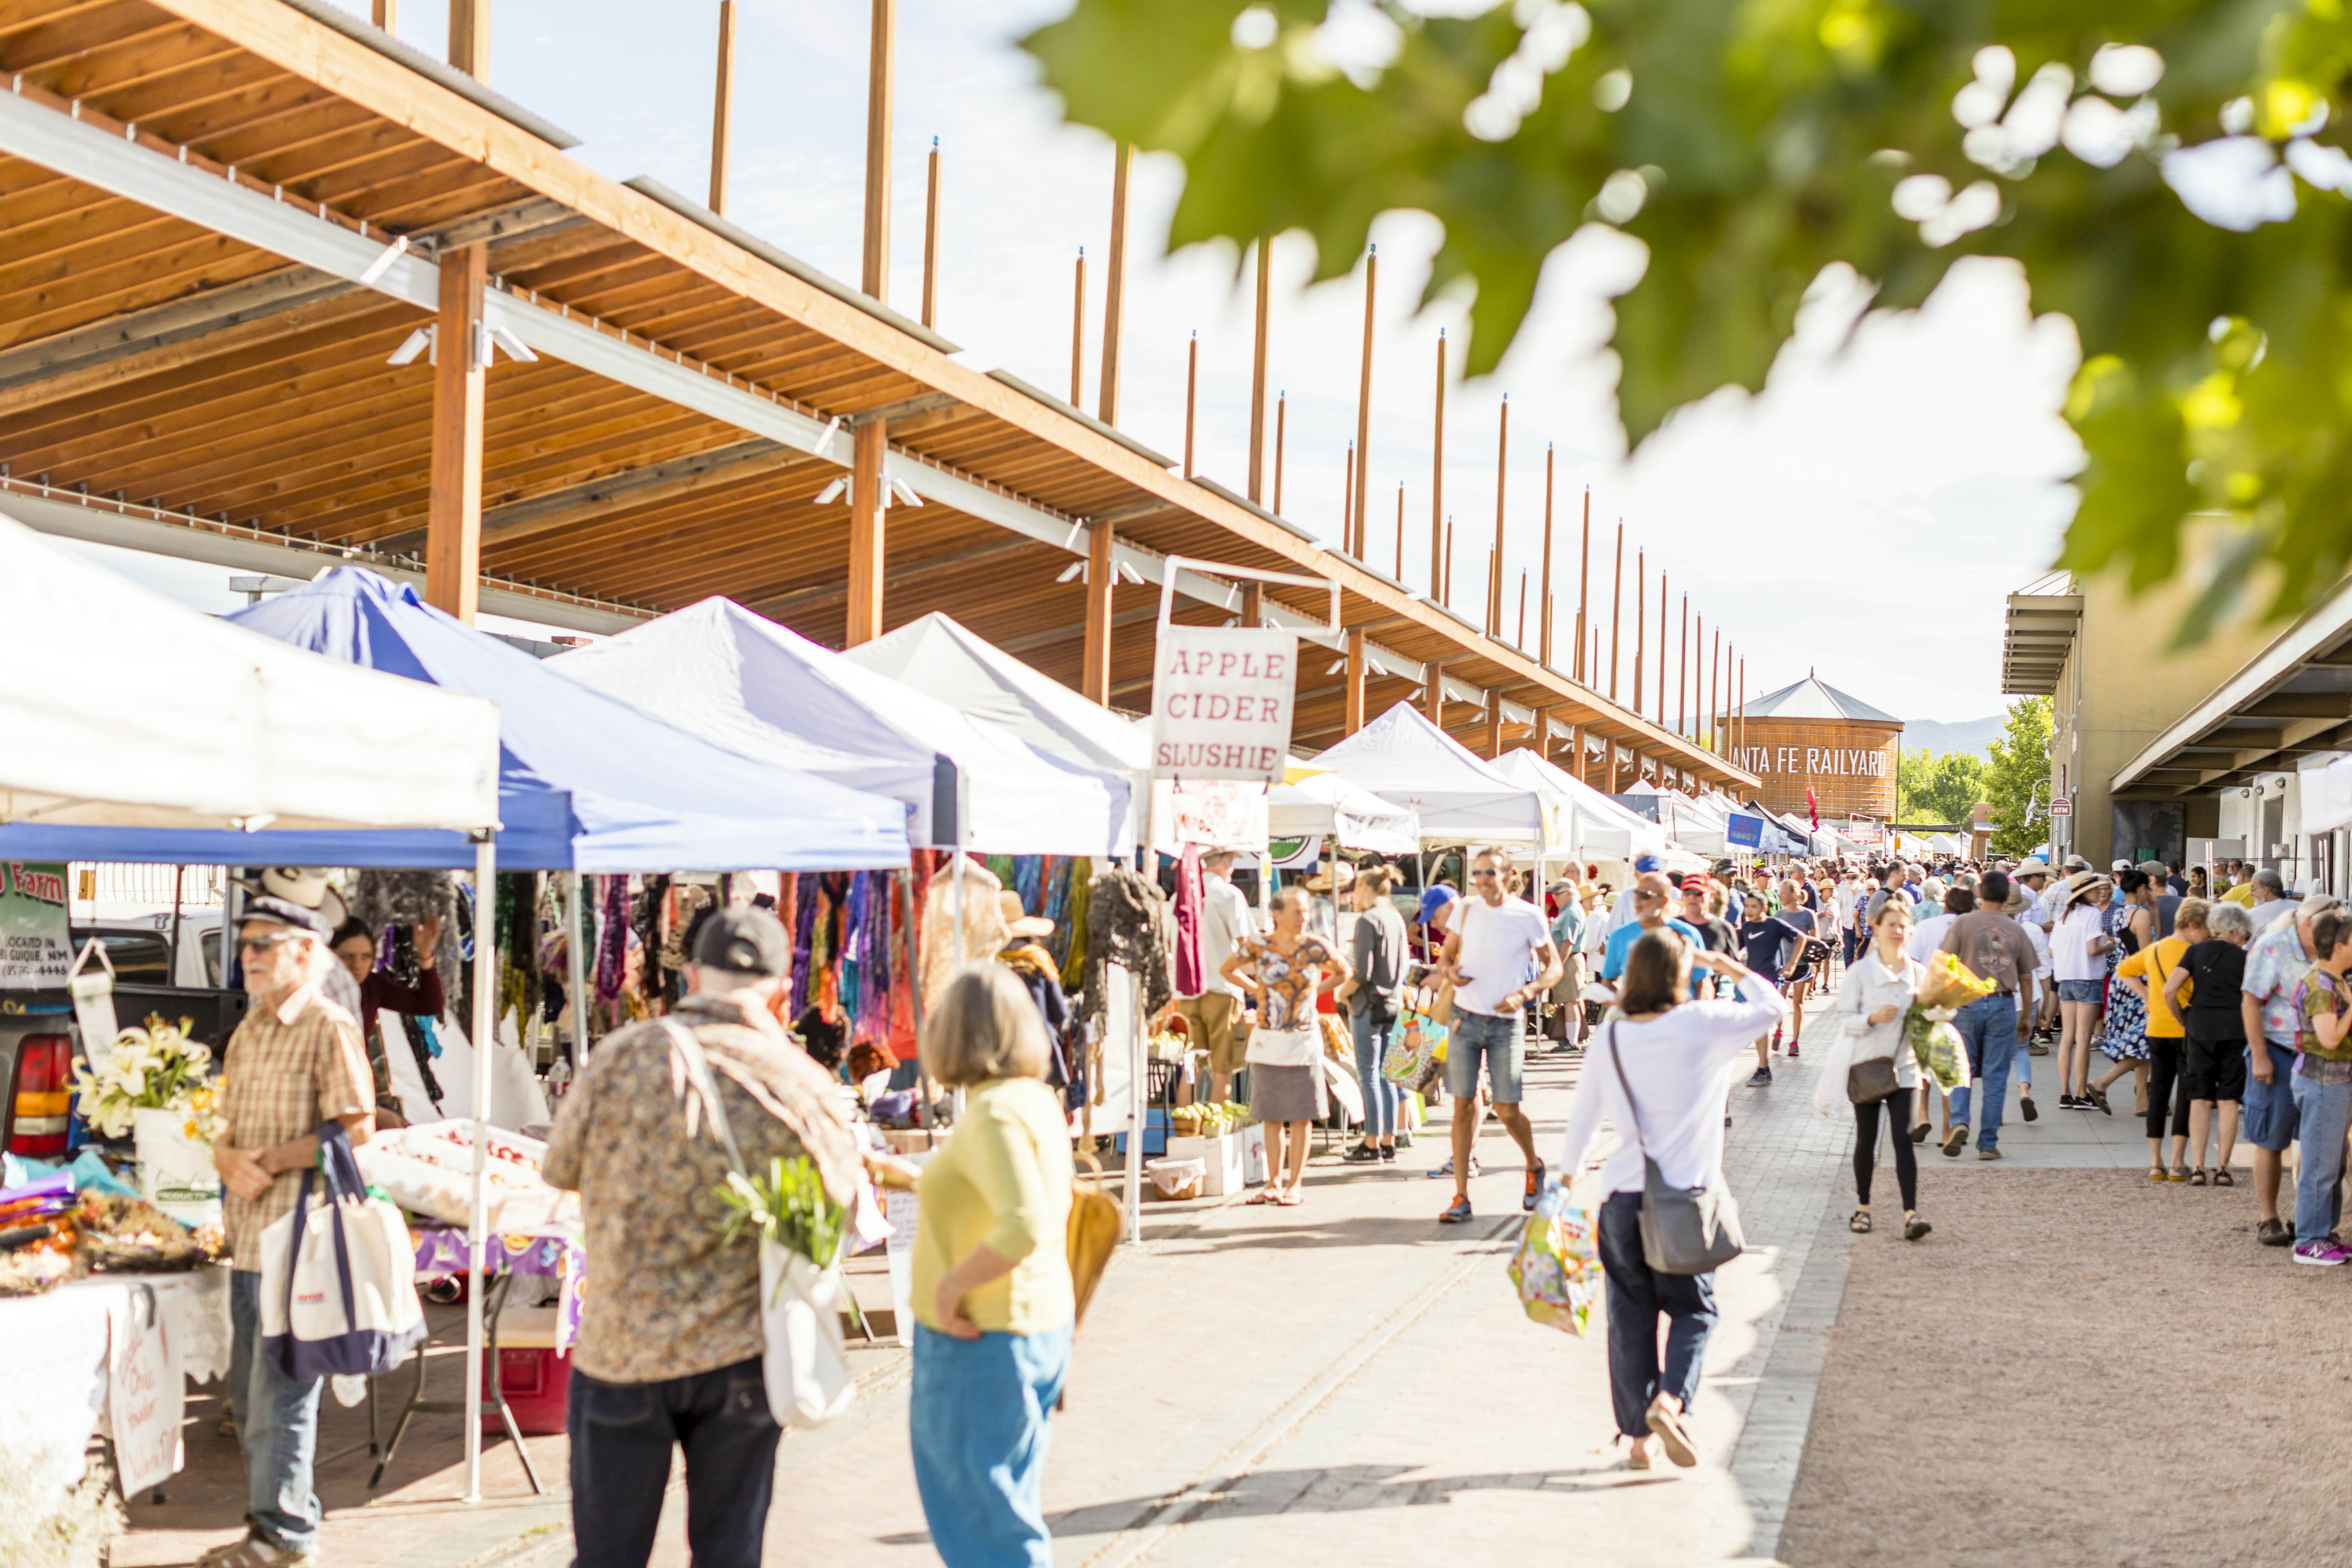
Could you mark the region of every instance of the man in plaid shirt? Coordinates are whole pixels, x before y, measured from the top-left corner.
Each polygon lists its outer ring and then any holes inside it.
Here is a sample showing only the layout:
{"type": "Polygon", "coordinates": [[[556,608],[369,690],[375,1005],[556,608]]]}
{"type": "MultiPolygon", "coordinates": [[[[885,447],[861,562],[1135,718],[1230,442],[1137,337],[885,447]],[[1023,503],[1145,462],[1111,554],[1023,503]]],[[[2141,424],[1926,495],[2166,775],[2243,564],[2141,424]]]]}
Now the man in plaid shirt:
{"type": "Polygon", "coordinates": [[[373,1131],[373,1087],[357,1018],[322,993],[334,962],[318,913],[295,903],[267,895],[249,901],[239,925],[239,952],[252,1006],[224,1050],[221,1108],[226,1129],[213,1150],[223,1180],[225,1239],[231,1260],[232,1360],[226,1387],[247,1471],[250,1532],[247,1540],[204,1553],[198,1568],[299,1568],[314,1562],[321,1509],[312,1488],[312,1474],[321,1379],[290,1380],[273,1366],[260,1348],[261,1235],[268,1226],[291,1212],[299,1197],[300,1173],[319,1158],[318,1127],[339,1121],[357,1145],[373,1131]]]}

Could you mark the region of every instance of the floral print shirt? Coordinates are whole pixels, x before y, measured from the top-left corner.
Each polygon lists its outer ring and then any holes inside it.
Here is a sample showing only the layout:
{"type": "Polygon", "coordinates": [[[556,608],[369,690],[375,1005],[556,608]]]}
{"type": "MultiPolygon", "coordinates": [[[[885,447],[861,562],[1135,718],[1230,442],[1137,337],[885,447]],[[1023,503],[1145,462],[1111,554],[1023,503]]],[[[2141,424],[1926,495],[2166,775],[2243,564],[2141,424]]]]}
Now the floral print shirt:
{"type": "Polygon", "coordinates": [[[1337,963],[1336,954],[1318,938],[1302,934],[1295,949],[1286,955],[1274,947],[1270,938],[1251,938],[1240,943],[1237,949],[1264,986],[1265,994],[1259,1004],[1258,1028],[1275,1032],[1289,1032],[1312,1026],[1315,1022],[1315,995],[1320,978],[1320,965],[1337,963]]]}

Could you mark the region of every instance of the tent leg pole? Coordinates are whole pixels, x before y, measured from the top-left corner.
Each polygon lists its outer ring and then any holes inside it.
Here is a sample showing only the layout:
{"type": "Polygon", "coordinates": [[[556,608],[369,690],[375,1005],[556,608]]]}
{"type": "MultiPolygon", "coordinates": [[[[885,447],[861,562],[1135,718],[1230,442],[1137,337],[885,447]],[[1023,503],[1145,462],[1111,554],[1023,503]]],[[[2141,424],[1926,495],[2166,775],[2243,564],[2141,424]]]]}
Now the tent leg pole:
{"type": "Polygon", "coordinates": [[[570,1056],[575,1075],[583,1063],[587,1049],[587,1020],[591,1006],[586,989],[585,945],[582,929],[583,902],[582,874],[577,869],[565,874],[566,973],[572,1021],[570,1056]]]}
{"type": "Polygon", "coordinates": [[[471,1039],[474,1066],[472,1148],[469,1210],[465,1397],[466,1482],[462,1500],[471,1504],[481,1500],[481,1424],[477,1411],[484,1370],[484,1299],[487,1217],[487,1163],[488,1111],[491,1090],[491,1054],[495,1046],[495,847],[487,836],[477,845],[475,871],[476,904],[471,1039]]]}
{"type": "Polygon", "coordinates": [[[1141,1008],[1141,977],[1137,975],[1133,988],[1134,997],[1129,1037],[1129,1123],[1124,1177],[1127,1242],[1133,1244],[1140,1243],[1140,1191],[1146,1113],[1144,1081],[1146,1077],[1144,1035],[1146,1024],[1141,1008]]]}

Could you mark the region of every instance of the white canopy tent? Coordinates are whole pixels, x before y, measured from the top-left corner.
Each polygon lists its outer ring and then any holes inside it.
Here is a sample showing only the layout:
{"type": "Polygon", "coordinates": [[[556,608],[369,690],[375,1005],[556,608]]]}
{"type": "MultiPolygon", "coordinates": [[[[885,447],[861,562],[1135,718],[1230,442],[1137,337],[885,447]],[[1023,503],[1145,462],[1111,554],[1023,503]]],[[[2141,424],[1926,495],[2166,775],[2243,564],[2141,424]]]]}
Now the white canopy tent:
{"type": "Polygon", "coordinates": [[[1150,752],[1149,736],[1137,726],[985,641],[943,613],[933,612],[842,656],[957,710],[971,720],[1002,731],[1041,752],[1086,770],[1119,777],[1129,784],[1130,813],[1118,836],[1121,846],[1131,847],[1150,826],[1142,815],[1149,803],[1150,752]]]}
{"type": "Polygon", "coordinates": [[[0,823],[185,829],[493,828],[498,821],[499,717],[495,703],[301,651],[172,602],[0,515],[0,823]]]}
{"type": "Polygon", "coordinates": [[[941,760],[951,764],[962,808],[961,843],[982,853],[1117,856],[1129,846],[1120,837],[1132,807],[1125,773],[1091,768],[1033,747],[1003,728],[982,724],[950,705],[814,642],[723,597],[714,597],[546,662],[552,669],[649,710],[734,751],[902,801],[909,809],[908,839],[918,845],[946,847],[958,839],[952,815],[934,812],[941,760]]]}
{"type": "Polygon", "coordinates": [[[1287,784],[1272,785],[1268,791],[1268,827],[1272,837],[1328,837],[1341,847],[1399,856],[1417,854],[1421,842],[1420,818],[1414,808],[1397,805],[1352,783],[1335,772],[1321,772],[1287,784]]]}
{"type": "Polygon", "coordinates": [[[1664,853],[1667,841],[1664,828],[1585,784],[1530,749],[1519,747],[1493,763],[1494,771],[1509,781],[1538,791],[1544,798],[1556,835],[1555,847],[1574,857],[1630,860],[1639,853],[1664,853]]]}
{"type": "Polygon", "coordinates": [[[1400,702],[1352,736],[1310,760],[1354,784],[1418,813],[1424,842],[1541,847],[1544,830],[1542,802],[1535,789],[1509,779],[1453,740],[1410,704],[1400,702]]]}

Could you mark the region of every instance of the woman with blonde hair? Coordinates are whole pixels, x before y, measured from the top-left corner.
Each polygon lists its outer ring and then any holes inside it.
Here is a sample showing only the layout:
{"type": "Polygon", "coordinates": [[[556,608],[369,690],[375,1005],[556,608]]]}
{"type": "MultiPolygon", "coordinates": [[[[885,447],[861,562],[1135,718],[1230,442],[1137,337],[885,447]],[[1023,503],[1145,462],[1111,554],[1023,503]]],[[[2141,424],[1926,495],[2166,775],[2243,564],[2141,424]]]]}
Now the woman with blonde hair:
{"type": "MultiPolygon", "coordinates": [[[[1017,975],[999,963],[967,965],[951,978],[925,1022],[919,1047],[925,1071],[967,1096],[952,1134],[920,1171],[919,1218],[912,1259],[915,1328],[909,1421],[915,1475],[934,1546],[950,1568],[997,1568],[1051,1563],[1051,1539],[1042,1509],[1042,1480],[1051,1421],[1069,1365],[1076,1303],[1066,1251],[1072,1172],[1070,1135],[1058,1096],[1042,1080],[1050,1055],[1039,1012],[1017,975]]],[[[887,1163],[886,1181],[910,1173],[903,1161],[887,1163]]]]}

